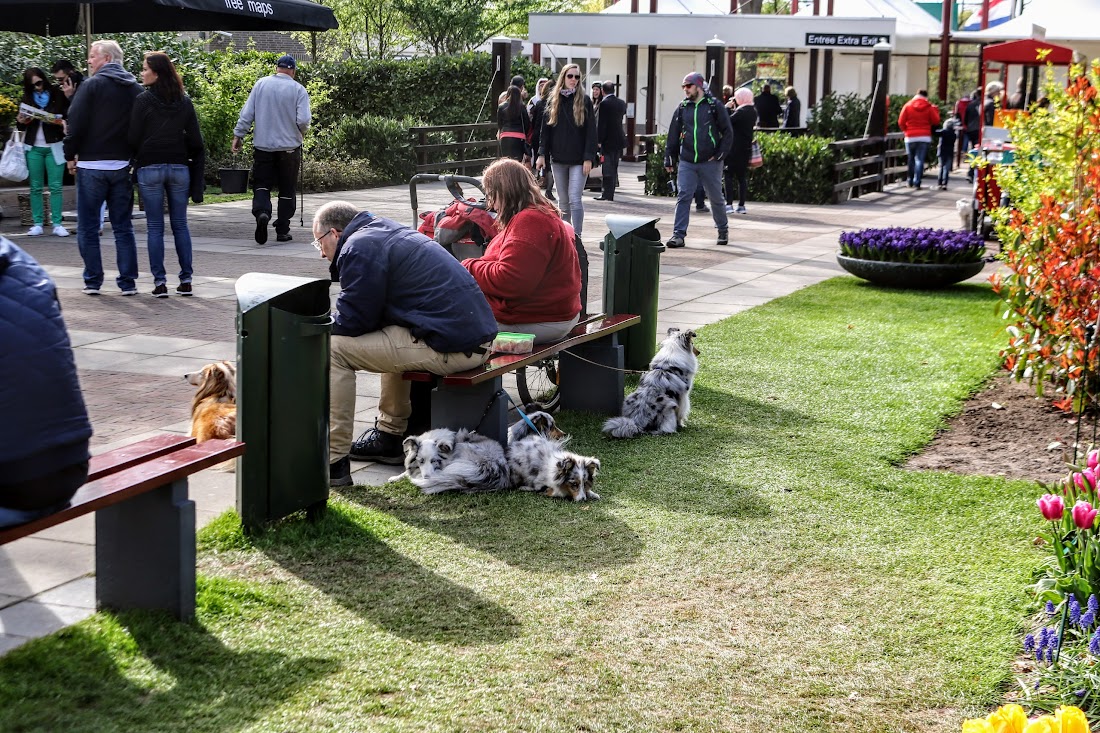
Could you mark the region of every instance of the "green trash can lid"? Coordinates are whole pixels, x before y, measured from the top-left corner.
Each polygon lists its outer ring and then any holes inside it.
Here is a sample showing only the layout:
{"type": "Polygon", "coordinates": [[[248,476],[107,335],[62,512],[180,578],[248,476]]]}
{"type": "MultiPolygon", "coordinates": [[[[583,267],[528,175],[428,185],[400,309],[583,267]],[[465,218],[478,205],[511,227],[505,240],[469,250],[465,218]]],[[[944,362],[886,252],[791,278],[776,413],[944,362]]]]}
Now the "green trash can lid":
{"type": "Polygon", "coordinates": [[[624,237],[639,229],[655,225],[660,219],[660,217],[654,217],[650,218],[637,216],[625,215],[617,215],[613,214],[605,217],[606,224],[612,235],[617,239],[624,237]]]}
{"type": "MultiPolygon", "coordinates": [[[[328,312],[328,294],[330,281],[323,279],[301,277],[267,273],[246,273],[236,281],[235,288],[240,312],[245,313],[265,303],[288,296],[283,300],[297,301],[295,311],[302,307],[319,312],[328,312]]],[[[312,315],[316,314],[311,312],[301,315],[312,315]]]]}

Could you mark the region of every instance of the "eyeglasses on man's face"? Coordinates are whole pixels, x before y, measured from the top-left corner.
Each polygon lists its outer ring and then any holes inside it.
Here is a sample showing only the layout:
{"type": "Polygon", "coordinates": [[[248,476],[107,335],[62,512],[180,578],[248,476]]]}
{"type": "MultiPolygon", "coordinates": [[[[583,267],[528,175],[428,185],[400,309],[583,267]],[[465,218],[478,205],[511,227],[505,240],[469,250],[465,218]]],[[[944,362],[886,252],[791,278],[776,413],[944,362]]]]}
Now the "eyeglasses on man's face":
{"type": "Polygon", "coordinates": [[[318,251],[322,251],[322,246],[321,244],[325,237],[333,233],[333,229],[330,229],[311,242],[312,246],[318,251]]]}
{"type": "Polygon", "coordinates": [[[565,76],[566,79],[576,79],[578,80],[582,77],[578,74],[567,73],[565,76]]]}

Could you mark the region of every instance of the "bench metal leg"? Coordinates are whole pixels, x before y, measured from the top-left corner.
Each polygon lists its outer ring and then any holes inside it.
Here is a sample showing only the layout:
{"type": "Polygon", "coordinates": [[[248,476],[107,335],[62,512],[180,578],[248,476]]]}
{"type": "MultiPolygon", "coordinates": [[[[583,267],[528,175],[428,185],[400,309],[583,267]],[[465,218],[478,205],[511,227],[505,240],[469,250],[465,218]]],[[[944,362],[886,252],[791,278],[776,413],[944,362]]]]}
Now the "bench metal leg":
{"type": "Polygon", "coordinates": [[[560,408],[567,410],[578,410],[610,415],[620,415],[624,398],[624,347],[618,343],[617,334],[613,334],[606,339],[578,345],[560,353],[559,357],[560,393],[560,408]]]}
{"type": "Polygon", "coordinates": [[[431,409],[431,427],[436,428],[444,427],[454,429],[467,428],[494,439],[506,447],[508,427],[507,414],[507,398],[495,396],[502,390],[502,379],[497,377],[473,386],[458,386],[441,384],[432,392],[431,409]],[[487,414],[485,408],[495,399],[487,414]]]}
{"type": "Polygon", "coordinates": [[[195,503],[188,499],[187,480],[183,479],[96,512],[96,595],[98,608],[116,610],[151,609],[167,611],[180,620],[192,620],[195,612],[196,574],[195,503]]]}

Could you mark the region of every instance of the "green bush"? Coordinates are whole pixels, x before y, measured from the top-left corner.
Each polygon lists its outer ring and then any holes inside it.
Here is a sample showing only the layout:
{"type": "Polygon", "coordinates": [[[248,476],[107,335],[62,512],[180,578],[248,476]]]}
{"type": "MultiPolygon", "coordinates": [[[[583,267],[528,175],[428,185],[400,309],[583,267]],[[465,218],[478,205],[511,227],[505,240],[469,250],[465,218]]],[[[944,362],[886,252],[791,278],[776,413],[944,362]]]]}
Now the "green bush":
{"type": "Polygon", "coordinates": [[[410,117],[395,119],[372,115],[361,117],[346,117],[338,122],[327,137],[323,147],[317,150],[318,157],[363,159],[376,175],[387,182],[405,182],[413,175],[415,163],[412,147],[412,139],[408,128],[424,124],[420,120],[410,117]]]}
{"type": "MultiPolygon", "coordinates": [[[[318,125],[333,128],[345,116],[360,117],[370,115],[395,119],[414,118],[430,125],[462,124],[495,120],[496,100],[488,100],[491,56],[486,53],[468,53],[442,57],[423,57],[404,60],[363,60],[303,65],[298,78],[308,85],[311,80],[318,80],[331,89],[331,105],[315,109],[318,125]]],[[[523,74],[532,89],[538,77],[547,74],[547,70],[521,58],[513,61],[510,74],[523,74]]]]}
{"type": "Polygon", "coordinates": [[[855,93],[842,94],[830,93],[822,98],[814,108],[807,126],[811,135],[839,140],[857,139],[863,137],[870,108],[870,96],[862,96],[855,93]]]}
{"type": "MultiPolygon", "coordinates": [[[[244,54],[214,53],[208,54],[202,71],[194,75],[188,88],[196,109],[207,152],[207,157],[219,160],[229,160],[231,156],[230,149],[233,132],[241,110],[257,80],[273,72],[277,56],[273,53],[250,52],[244,54]]],[[[244,155],[237,159],[237,165],[250,166],[251,150],[249,145],[244,155]]]]}
{"type": "Polygon", "coordinates": [[[359,189],[386,184],[392,182],[375,170],[370,161],[357,158],[335,161],[312,158],[307,156],[303,163],[303,190],[307,192],[321,192],[359,189]]]}
{"type": "MultiPolygon", "coordinates": [[[[790,203],[824,204],[831,202],[832,188],[832,167],[835,161],[835,153],[827,147],[833,140],[814,136],[794,137],[785,133],[756,133],[755,139],[760,145],[765,165],[749,171],[749,197],[755,201],[790,203]]],[[[663,162],[666,136],[657,137],[653,151],[646,159],[645,194],[660,196],[672,196],[669,185],[672,176],[664,170],[663,162]]]]}
{"type": "Polygon", "coordinates": [[[824,137],[812,136],[795,137],[784,133],[757,133],[755,138],[760,144],[764,161],[764,166],[750,171],[749,180],[750,198],[755,201],[790,203],[821,204],[830,203],[832,194],[832,179],[835,154],[828,146],[833,140],[824,137]]]}

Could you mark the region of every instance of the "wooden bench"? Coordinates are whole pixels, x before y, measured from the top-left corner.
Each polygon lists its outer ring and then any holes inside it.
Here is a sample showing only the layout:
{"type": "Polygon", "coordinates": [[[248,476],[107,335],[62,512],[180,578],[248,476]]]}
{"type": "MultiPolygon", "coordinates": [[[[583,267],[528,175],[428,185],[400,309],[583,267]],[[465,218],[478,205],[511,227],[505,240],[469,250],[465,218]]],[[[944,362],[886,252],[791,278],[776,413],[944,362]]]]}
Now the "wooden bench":
{"type": "Polygon", "coordinates": [[[22,525],[0,529],[0,546],[95,511],[96,546],[95,551],[97,608],[117,610],[146,609],[166,610],[183,621],[195,617],[195,506],[187,492],[187,476],[243,454],[245,444],[228,440],[212,440],[197,444],[192,437],[163,434],[91,458],[88,479],[64,509],[22,525]]]}
{"type": "Polygon", "coordinates": [[[437,383],[431,397],[431,428],[474,429],[507,445],[507,400],[499,397],[503,393],[502,379],[504,375],[555,355],[559,356],[558,368],[560,405],[563,409],[578,410],[614,415],[620,414],[624,397],[623,347],[618,343],[618,332],[640,323],[640,315],[594,316],[575,327],[564,339],[540,345],[529,354],[493,354],[483,367],[443,376],[421,371],[404,372],[404,380],[437,383]]]}

